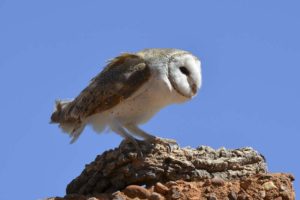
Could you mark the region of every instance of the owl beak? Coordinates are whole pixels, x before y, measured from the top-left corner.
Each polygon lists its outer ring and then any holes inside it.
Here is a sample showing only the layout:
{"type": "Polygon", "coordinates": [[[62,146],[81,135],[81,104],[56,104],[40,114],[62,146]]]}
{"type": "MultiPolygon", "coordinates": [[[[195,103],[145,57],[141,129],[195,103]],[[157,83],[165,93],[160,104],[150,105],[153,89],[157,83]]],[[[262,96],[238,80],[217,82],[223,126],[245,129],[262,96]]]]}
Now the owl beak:
{"type": "Polygon", "coordinates": [[[194,96],[197,92],[198,88],[196,84],[192,84],[191,87],[191,89],[194,96]]]}

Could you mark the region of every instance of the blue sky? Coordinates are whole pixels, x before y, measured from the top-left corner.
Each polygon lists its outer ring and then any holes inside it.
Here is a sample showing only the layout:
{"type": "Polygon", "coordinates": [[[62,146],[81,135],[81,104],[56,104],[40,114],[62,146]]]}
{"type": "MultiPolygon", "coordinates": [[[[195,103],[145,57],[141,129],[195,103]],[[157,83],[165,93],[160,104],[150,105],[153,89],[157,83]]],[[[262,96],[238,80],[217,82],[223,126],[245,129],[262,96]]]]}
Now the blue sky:
{"type": "MultiPolygon", "coordinates": [[[[252,146],[266,156],[270,172],[290,172],[300,178],[299,144],[300,120],[300,22],[299,1],[236,1],[232,0],[222,1],[142,1],[56,1],[32,1],[0,0],[0,49],[1,129],[0,152],[0,193],[2,199],[35,199],[53,196],[64,196],[66,185],[82,171],[84,166],[105,150],[116,147],[122,139],[114,134],[95,134],[89,127],[74,145],[69,145],[69,138],[60,132],[57,126],[48,124],[55,98],[70,98],[76,96],[103,67],[108,59],[126,51],[133,52],[144,48],[159,47],[173,47],[190,51],[202,59],[203,75],[203,87],[197,97],[186,104],[169,106],[156,115],[153,119],[143,126],[144,129],[161,137],[175,138],[181,146],[190,146],[209,145],[215,148],[223,147],[232,148],[252,146]]],[[[299,181],[295,181],[294,185],[298,193],[300,192],[299,181]]]]}

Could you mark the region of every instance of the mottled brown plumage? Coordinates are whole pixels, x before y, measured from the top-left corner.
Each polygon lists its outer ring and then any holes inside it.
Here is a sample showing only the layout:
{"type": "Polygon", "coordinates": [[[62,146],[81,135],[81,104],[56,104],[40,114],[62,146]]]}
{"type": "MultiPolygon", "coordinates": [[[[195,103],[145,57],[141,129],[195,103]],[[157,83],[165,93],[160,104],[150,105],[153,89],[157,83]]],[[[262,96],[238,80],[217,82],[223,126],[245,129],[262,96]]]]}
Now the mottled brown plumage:
{"type": "Polygon", "coordinates": [[[115,58],[106,66],[102,72],[92,79],[90,84],[71,102],[65,104],[57,101],[56,112],[53,113],[50,120],[55,123],[72,123],[76,122],[80,123],[82,119],[84,119],[94,114],[104,111],[113,107],[122,101],[126,99],[148,80],[150,76],[150,71],[145,62],[144,59],[137,55],[125,53],[115,58]]]}

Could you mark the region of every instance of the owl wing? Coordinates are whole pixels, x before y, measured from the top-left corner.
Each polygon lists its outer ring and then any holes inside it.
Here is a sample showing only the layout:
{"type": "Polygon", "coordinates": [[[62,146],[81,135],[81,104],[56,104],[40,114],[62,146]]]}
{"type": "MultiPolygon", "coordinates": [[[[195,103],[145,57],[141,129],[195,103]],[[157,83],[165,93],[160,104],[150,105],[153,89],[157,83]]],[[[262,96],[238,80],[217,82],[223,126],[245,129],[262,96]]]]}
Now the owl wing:
{"type": "Polygon", "coordinates": [[[143,85],[150,77],[150,70],[143,58],[135,54],[127,54],[127,53],[119,56],[110,61],[110,62],[101,73],[91,80],[90,84],[71,102],[64,105],[57,103],[57,113],[54,112],[51,118],[53,122],[79,122],[92,115],[110,109],[129,97],[143,85]]]}

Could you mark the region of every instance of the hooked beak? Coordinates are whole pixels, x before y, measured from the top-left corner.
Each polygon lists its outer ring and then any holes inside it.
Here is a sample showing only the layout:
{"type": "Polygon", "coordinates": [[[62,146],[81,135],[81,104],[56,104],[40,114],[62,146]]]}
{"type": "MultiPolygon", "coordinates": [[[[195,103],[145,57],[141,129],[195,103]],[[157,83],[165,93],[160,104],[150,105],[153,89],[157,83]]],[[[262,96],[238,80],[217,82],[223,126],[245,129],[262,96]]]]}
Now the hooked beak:
{"type": "Polygon", "coordinates": [[[191,89],[194,96],[197,92],[198,88],[196,84],[192,84],[191,87],[191,89]]]}

